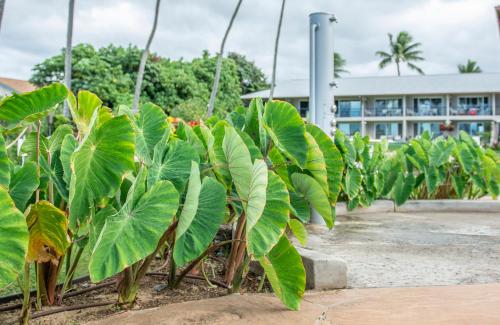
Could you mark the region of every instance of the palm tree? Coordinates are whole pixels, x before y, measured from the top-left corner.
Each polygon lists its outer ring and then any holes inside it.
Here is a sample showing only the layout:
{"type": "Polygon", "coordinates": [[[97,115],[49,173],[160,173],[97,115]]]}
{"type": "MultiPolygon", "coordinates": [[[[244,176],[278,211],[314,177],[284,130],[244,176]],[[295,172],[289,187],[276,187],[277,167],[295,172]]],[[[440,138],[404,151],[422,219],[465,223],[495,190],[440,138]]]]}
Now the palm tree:
{"type": "Polygon", "coordinates": [[[276,78],[276,72],[277,60],[279,41],[282,23],[286,0],[282,0],[282,2],[280,14],[275,42],[273,64],[272,76],[269,100],[272,100],[273,98],[274,91],[276,78]]]}
{"type": "MultiPolygon", "coordinates": [[[[73,30],[74,10],[75,0],[69,0],[68,16],[67,35],[66,43],[65,56],[64,74],[65,84],[68,90],[71,90],[72,66],[72,40],[73,30]]],[[[68,101],[64,101],[63,115],[68,118],[70,117],[69,110],[68,101]]]]}
{"type": "Polygon", "coordinates": [[[464,65],[460,64],[457,66],[460,73],[481,73],[482,71],[480,67],[478,66],[476,61],[469,59],[468,59],[466,64],[464,65]]]}
{"type": "Polygon", "coordinates": [[[420,61],[424,61],[424,57],[421,57],[422,51],[417,49],[422,45],[419,42],[413,43],[413,37],[407,32],[403,31],[398,34],[395,43],[392,34],[388,33],[389,41],[389,52],[377,51],[375,54],[382,58],[379,64],[379,68],[382,69],[389,65],[390,63],[395,62],[397,67],[397,73],[400,77],[400,64],[404,62],[412,70],[416,71],[421,74],[424,74],[423,70],[413,63],[420,61]]]}
{"type": "Polygon", "coordinates": [[[157,0],[156,3],[154,20],[152,29],[148,39],[144,50],[143,51],[140,62],[136,82],[134,94],[133,108],[133,112],[137,112],[138,110],[139,101],[141,92],[141,88],[146,64],[149,53],[150,46],[154,37],[157,26],[158,21],[160,4],[161,0],[157,0]]]}
{"type": "Polygon", "coordinates": [[[336,78],[340,78],[342,73],[349,73],[349,71],[345,69],[346,64],[347,62],[346,61],[339,53],[335,52],[334,53],[333,59],[334,61],[334,77],[336,78]]]}
{"type": "Polygon", "coordinates": [[[216,71],[213,85],[210,98],[209,100],[207,116],[210,117],[212,114],[214,109],[215,101],[218,89],[221,71],[222,62],[223,58],[223,54],[226,40],[231,29],[240,7],[243,0],[238,0],[238,2],[231,18],[228,26],[225,32],[221,45],[216,66],[216,71]]]}
{"type": "Polygon", "coordinates": [[[6,0],[0,0],[0,29],[1,27],[2,20],[4,9],[4,8],[6,0]]]}

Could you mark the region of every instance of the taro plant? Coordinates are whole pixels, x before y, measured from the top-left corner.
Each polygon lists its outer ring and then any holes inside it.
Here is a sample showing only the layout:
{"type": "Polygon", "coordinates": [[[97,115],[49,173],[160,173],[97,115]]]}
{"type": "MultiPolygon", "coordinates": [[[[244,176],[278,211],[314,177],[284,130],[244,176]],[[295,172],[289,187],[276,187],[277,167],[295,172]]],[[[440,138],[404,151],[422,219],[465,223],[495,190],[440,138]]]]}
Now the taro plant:
{"type": "Polygon", "coordinates": [[[230,291],[237,292],[247,274],[250,261],[259,262],[276,294],[290,309],[298,309],[305,286],[305,272],[300,257],[289,238],[292,232],[302,244],[308,235],[303,224],[309,221],[311,208],[319,212],[330,229],[336,217],[334,207],[340,188],[343,166],[341,154],[330,138],[317,127],[305,124],[294,107],[285,102],[271,101],[264,106],[261,100],[254,100],[247,109],[238,108],[225,119],[212,118],[193,127],[181,121],[172,126],[162,109],[154,104],[144,104],[136,114],[126,107],[120,107],[114,112],[103,106],[98,96],[83,90],[75,96],[59,83],[29,93],[8,97],[0,103],[0,117],[4,134],[27,132],[21,150],[22,158],[9,159],[4,137],[0,135],[0,203],[4,208],[0,210],[1,231],[0,246],[5,248],[0,254],[3,267],[0,273],[0,285],[5,286],[19,278],[24,295],[23,322],[27,321],[31,304],[29,274],[33,263],[37,278],[37,307],[61,302],[69,289],[84,250],[91,252],[88,270],[92,281],[98,282],[117,275],[119,306],[130,307],[135,303],[140,284],[158,253],[168,257],[170,268],[168,286],[175,287],[210,254],[223,245],[231,246],[225,270],[225,280],[230,291]],[[66,99],[74,125],[60,125],[49,137],[43,134],[39,121],[66,99]],[[234,225],[233,239],[217,242],[215,238],[222,224],[234,225]],[[61,289],[57,287],[58,279],[63,279],[61,289]]]}

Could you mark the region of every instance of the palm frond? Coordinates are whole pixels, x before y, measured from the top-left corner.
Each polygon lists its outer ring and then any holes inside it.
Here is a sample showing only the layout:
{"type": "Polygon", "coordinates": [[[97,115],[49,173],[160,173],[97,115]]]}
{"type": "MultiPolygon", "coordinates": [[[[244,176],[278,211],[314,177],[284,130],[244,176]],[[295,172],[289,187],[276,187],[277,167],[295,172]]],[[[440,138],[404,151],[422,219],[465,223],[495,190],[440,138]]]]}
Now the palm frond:
{"type": "Polygon", "coordinates": [[[425,74],[421,68],[409,62],[407,62],[407,66],[412,70],[416,71],[420,74],[423,75],[425,74]]]}

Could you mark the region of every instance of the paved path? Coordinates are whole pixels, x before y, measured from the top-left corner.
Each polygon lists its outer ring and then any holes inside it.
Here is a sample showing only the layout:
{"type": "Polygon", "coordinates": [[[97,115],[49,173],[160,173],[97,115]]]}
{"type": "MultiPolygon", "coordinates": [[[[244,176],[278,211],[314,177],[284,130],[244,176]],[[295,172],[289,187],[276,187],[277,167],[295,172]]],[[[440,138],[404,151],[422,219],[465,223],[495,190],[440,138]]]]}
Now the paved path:
{"type": "Polygon", "coordinates": [[[500,282],[500,213],[374,213],[338,217],[334,230],[329,231],[316,226],[311,229],[308,247],[344,259],[348,264],[348,287],[358,288],[369,287],[394,287],[491,283],[500,282]]]}
{"type": "Polygon", "coordinates": [[[106,325],[117,324],[121,325],[152,324],[156,325],[173,324],[249,324],[253,325],[264,324],[278,325],[282,324],[347,325],[359,325],[424,324],[428,325],[441,324],[479,324],[483,325],[500,324],[500,284],[473,285],[408,288],[385,288],[351,289],[306,294],[299,312],[285,310],[277,298],[267,295],[235,295],[199,301],[168,305],[153,309],[125,312],[94,323],[94,325],[106,325]]]}

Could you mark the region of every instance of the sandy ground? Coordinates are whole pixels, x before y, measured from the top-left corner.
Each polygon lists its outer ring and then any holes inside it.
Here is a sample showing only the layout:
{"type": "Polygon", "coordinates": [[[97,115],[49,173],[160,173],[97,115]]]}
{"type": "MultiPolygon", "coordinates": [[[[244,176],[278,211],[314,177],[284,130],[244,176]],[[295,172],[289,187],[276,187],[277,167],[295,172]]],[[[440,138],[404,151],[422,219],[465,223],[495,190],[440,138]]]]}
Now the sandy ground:
{"type": "Polygon", "coordinates": [[[363,214],[338,217],[335,228],[329,232],[323,227],[313,226],[307,247],[344,259],[348,266],[348,287],[356,288],[375,287],[394,287],[489,283],[500,282],[500,212],[467,214],[453,213],[389,213],[363,214]]]}

